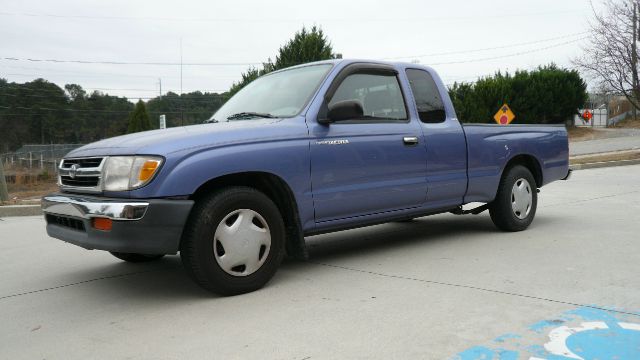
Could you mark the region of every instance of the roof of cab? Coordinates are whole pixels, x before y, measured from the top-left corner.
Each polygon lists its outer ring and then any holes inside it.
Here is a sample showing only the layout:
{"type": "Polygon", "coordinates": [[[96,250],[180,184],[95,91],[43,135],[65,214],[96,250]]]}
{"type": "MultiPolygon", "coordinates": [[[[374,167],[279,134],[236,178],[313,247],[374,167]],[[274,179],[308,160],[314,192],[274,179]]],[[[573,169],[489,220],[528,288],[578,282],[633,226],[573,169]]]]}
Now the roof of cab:
{"type": "Polygon", "coordinates": [[[306,63],[293,66],[281,69],[275,72],[301,67],[313,65],[326,64],[341,64],[364,63],[381,64],[388,65],[392,66],[396,68],[420,68],[432,71],[434,70],[431,67],[420,64],[403,62],[394,62],[381,60],[363,59],[331,59],[327,60],[324,60],[306,63]]]}

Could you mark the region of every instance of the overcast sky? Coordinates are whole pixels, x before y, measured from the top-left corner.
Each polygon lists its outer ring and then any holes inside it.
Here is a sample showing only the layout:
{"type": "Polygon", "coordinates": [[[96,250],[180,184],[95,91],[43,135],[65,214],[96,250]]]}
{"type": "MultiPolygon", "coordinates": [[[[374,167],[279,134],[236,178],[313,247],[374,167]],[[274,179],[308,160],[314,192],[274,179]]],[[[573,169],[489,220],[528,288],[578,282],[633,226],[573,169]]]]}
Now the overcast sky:
{"type": "Polygon", "coordinates": [[[21,83],[41,77],[58,84],[76,83],[88,90],[99,89],[110,94],[129,97],[133,99],[157,96],[161,77],[163,91],[180,92],[180,65],[87,64],[25,61],[31,59],[179,63],[181,38],[184,64],[203,63],[207,65],[183,65],[183,91],[225,91],[251,63],[259,63],[275,56],[278,48],[303,26],[321,25],[336,51],[346,58],[386,59],[391,58],[431,65],[439,72],[445,82],[468,81],[502,70],[529,69],[552,62],[562,66],[570,66],[570,59],[583,53],[581,47],[592,11],[588,0],[541,0],[427,1],[413,0],[356,1],[334,0],[310,1],[281,0],[261,1],[221,0],[144,1],[102,0],[68,1],[0,0],[0,77],[21,83]]]}

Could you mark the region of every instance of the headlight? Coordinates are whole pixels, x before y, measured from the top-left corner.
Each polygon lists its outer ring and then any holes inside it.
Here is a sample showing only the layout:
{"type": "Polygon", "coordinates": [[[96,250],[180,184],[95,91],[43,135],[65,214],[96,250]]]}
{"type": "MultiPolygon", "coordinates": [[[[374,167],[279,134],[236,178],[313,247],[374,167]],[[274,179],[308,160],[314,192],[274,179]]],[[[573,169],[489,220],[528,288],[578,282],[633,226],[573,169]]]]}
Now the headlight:
{"type": "Polygon", "coordinates": [[[103,189],[109,191],[124,191],[138,188],[148,183],[153,177],[162,163],[162,158],[150,156],[115,156],[108,158],[103,170],[103,189]]]}

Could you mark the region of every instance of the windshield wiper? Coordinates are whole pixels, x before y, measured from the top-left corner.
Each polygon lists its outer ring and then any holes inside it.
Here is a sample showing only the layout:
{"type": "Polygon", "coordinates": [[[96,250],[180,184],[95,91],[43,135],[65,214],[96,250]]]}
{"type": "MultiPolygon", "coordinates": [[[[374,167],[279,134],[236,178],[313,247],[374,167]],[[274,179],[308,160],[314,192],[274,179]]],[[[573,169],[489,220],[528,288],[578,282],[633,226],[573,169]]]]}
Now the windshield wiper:
{"type": "Polygon", "coordinates": [[[277,116],[268,113],[250,112],[241,112],[229,116],[228,115],[227,120],[234,120],[250,118],[258,117],[263,118],[277,118],[277,116]]]}
{"type": "Polygon", "coordinates": [[[204,123],[218,123],[219,121],[213,118],[212,118],[205,120],[204,123]]]}

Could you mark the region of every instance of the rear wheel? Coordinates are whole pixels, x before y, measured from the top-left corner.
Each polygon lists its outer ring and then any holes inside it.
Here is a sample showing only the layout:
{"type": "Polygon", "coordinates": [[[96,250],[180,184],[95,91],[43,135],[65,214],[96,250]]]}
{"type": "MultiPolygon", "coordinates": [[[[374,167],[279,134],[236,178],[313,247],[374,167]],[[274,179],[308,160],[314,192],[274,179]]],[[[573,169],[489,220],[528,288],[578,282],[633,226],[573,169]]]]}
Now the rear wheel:
{"type": "Polygon", "coordinates": [[[160,259],[165,255],[163,254],[146,254],[132,253],[114,252],[110,252],[112,255],[121,260],[134,263],[148,262],[160,259]]]}
{"type": "Polygon", "coordinates": [[[537,205],[537,191],[535,179],[529,170],[525,166],[517,165],[508,169],[503,176],[500,182],[496,198],[490,205],[489,209],[491,218],[494,224],[502,230],[509,231],[521,231],[526,229],[531,223],[535,216],[537,205]]]}
{"type": "Polygon", "coordinates": [[[277,206],[264,194],[252,188],[246,187],[232,187],[211,194],[197,202],[192,211],[181,245],[181,258],[187,271],[194,281],[207,290],[223,295],[234,295],[254,291],[264,286],[274,275],[284,256],[285,234],[285,227],[277,206]]]}

